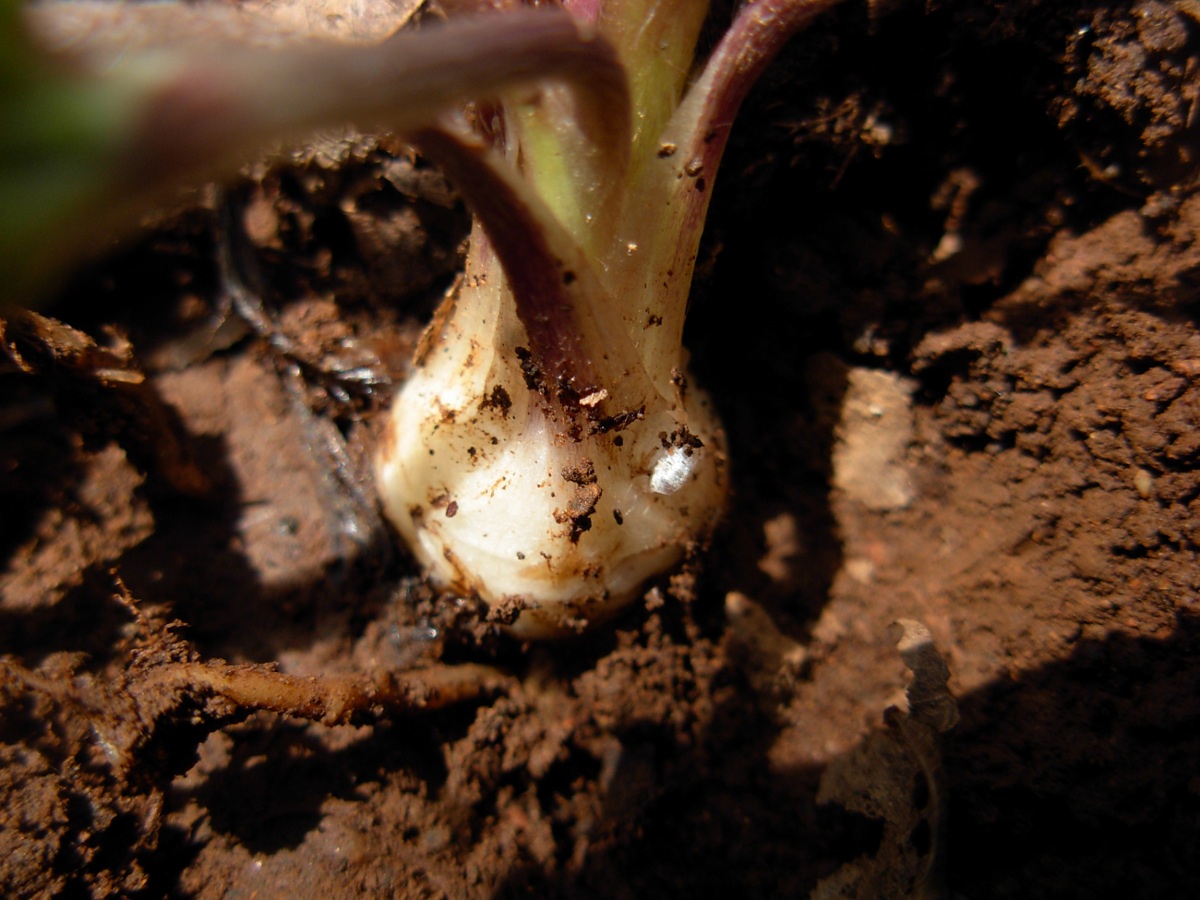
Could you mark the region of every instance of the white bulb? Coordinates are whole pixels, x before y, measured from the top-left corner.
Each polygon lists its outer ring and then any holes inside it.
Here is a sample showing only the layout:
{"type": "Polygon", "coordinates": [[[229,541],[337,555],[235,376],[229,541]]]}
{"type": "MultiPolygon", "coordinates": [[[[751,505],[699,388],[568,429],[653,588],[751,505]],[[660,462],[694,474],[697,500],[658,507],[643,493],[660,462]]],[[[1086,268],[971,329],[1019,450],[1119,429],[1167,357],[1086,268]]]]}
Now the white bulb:
{"type": "Polygon", "coordinates": [[[377,482],[384,509],[436,582],[476,595],[507,612],[510,631],[522,638],[545,638],[571,633],[612,615],[635,597],[645,581],[679,562],[689,543],[708,537],[724,506],[726,479],[723,433],[705,395],[692,387],[681,397],[648,396],[638,416],[610,429],[573,435],[542,394],[527,386],[516,356],[502,351],[516,339],[502,341],[507,325],[486,306],[488,292],[459,295],[431,352],[426,353],[396,399],[377,460],[377,482]]]}

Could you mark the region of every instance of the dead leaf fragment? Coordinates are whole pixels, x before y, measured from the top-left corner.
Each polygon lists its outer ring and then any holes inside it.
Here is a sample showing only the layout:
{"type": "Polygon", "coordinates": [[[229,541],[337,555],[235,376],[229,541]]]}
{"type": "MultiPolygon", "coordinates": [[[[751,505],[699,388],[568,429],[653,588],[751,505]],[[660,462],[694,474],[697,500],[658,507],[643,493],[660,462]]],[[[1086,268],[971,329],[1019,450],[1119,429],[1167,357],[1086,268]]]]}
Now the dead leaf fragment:
{"type": "Polygon", "coordinates": [[[959,722],[957,704],[948,689],[949,669],[936,648],[928,628],[915,620],[900,619],[892,627],[901,631],[897,646],[903,661],[913,674],[913,678],[906,691],[909,718],[930,727],[939,733],[947,731],[959,722]]]}
{"type": "Polygon", "coordinates": [[[887,729],[870,735],[851,752],[830,764],[822,776],[817,797],[818,804],[833,804],[883,822],[883,836],[875,856],[856,859],[819,883],[811,895],[814,900],[841,898],[917,898],[931,900],[945,896],[942,879],[946,791],[939,744],[940,734],[958,722],[957,705],[948,689],[949,670],[935,646],[927,626],[912,620],[899,620],[894,627],[900,632],[897,647],[904,662],[914,675],[906,693],[908,712],[892,707],[883,713],[887,729]]]}

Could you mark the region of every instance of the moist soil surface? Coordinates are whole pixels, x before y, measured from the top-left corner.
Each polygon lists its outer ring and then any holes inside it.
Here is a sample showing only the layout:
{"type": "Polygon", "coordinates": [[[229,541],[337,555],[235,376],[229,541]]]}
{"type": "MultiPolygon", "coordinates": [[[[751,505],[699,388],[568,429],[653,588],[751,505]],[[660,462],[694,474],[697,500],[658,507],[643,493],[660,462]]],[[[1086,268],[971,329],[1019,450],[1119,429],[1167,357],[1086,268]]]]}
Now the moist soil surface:
{"type": "Polygon", "coordinates": [[[369,465],[389,398],[405,375],[416,339],[459,266],[468,213],[436,171],[391,138],[333,137],[165,217],[125,250],[82,273],[43,319],[15,313],[5,325],[0,376],[0,892],[10,896],[780,897],[899,896],[928,889],[966,898],[1105,896],[1171,897],[1200,895],[1200,270],[1197,109],[1200,104],[1200,3],[1128,1],[848,2],[791,43],[745,106],[717,185],[687,333],[695,378],[709,389],[727,424],[734,493],[717,537],[612,624],[568,642],[522,645],[502,635],[478,602],[431,588],[378,516],[369,465]],[[225,663],[330,681],[477,663],[499,671],[457,705],[339,717],[289,702],[238,703],[187,674],[225,663]],[[923,622],[950,671],[958,723],[924,748],[890,795],[869,786],[904,756],[906,668],[896,648],[896,620],[923,622]],[[859,803],[822,785],[840,771],[859,803]]]}

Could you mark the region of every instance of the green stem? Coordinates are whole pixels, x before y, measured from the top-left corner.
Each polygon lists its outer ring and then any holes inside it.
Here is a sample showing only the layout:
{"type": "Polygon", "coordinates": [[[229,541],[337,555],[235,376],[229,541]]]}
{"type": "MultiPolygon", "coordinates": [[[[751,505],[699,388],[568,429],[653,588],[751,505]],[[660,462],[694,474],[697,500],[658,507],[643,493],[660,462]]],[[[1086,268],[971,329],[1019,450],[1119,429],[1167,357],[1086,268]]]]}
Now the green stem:
{"type": "MultiPolygon", "coordinates": [[[[608,392],[608,402],[585,407],[588,418],[603,419],[607,410],[630,410],[645,402],[648,387],[637,354],[619,316],[619,305],[602,285],[589,254],[572,237],[528,183],[521,179],[498,155],[452,128],[424,131],[416,136],[417,146],[440,162],[465,195],[486,231],[490,245],[509,283],[518,316],[529,340],[532,360],[540,375],[542,396],[555,408],[572,413],[582,412],[575,400],[603,388],[608,392]]],[[[502,273],[483,273],[495,278],[502,273]]]]}

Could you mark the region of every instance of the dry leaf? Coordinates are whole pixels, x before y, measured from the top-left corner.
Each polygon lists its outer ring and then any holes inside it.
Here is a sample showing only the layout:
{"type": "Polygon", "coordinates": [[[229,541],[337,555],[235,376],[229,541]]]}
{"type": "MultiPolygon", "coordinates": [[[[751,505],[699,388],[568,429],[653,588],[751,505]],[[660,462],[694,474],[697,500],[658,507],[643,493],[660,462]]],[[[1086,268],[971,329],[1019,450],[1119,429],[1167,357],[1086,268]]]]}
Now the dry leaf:
{"type": "Polygon", "coordinates": [[[914,676],[907,690],[908,712],[890,707],[883,716],[888,729],[871,735],[848,754],[829,765],[822,777],[817,798],[819,804],[838,804],[848,810],[883,822],[883,838],[875,856],[854,860],[818,884],[812,895],[813,900],[896,898],[939,898],[945,895],[941,875],[946,794],[939,744],[940,734],[958,722],[957,706],[947,687],[949,671],[925,625],[908,619],[895,623],[901,631],[897,649],[914,676]]]}

